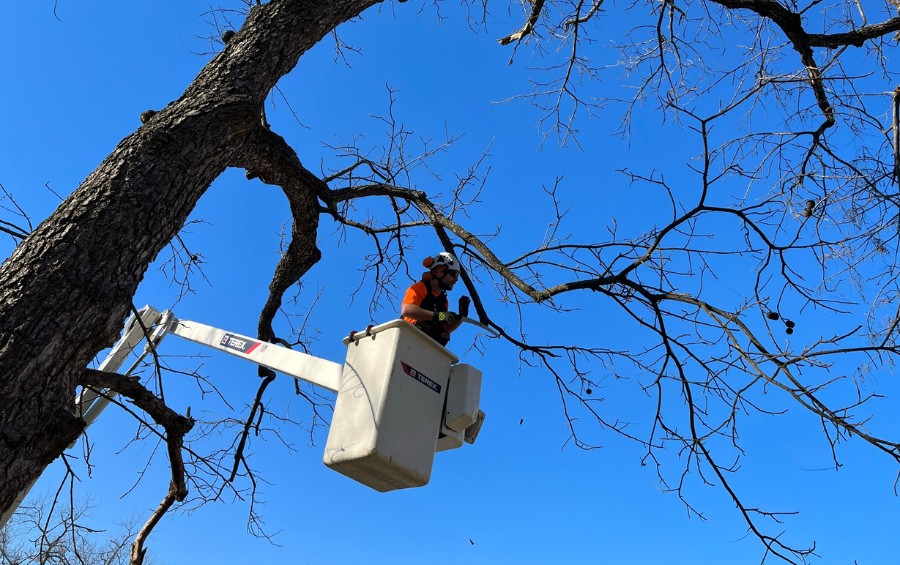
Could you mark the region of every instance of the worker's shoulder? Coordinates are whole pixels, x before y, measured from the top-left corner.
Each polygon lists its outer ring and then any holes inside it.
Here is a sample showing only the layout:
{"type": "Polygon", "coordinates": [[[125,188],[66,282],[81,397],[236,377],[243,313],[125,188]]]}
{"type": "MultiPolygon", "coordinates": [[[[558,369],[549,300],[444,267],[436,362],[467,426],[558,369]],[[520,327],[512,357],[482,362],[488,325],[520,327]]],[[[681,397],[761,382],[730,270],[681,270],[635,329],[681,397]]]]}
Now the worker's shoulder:
{"type": "Polygon", "coordinates": [[[407,290],[405,297],[407,301],[415,297],[421,298],[427,295],[428,291],[427,287],[423,281],[417,281],[410,286],[407,290]]]}
{"type": "Polygon", "coordinates": [[[408,290],[414,290],[418,291],[425,292],[428,290],[426,285],[424,281],[420,280],[411,285],[408,290]]]}

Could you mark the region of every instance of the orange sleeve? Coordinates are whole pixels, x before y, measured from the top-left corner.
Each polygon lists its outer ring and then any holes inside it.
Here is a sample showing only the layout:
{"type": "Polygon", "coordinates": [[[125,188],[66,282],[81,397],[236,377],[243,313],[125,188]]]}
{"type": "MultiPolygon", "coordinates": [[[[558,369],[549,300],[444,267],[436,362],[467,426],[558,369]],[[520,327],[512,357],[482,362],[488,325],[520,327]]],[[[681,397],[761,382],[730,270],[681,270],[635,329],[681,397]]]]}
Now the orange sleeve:
{"type": "MultiPolygon", "coordinates": [[[[403,299],[402,304],[411,304],[420,305],[427,295],[427,290],[425,285],[421,280],[408,288],[403,299]]],[[[409,322],[414,323],[414,320],[404,317],[404,319],[409,322]]]]}

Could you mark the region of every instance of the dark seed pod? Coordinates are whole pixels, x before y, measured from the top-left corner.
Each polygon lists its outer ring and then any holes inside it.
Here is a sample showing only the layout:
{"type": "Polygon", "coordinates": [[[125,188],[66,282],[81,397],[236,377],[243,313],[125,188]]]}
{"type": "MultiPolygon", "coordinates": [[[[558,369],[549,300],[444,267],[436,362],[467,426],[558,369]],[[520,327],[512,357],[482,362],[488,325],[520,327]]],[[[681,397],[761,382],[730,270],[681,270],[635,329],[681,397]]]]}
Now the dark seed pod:
{"type": "Polygon", "coordinates": [[[587,395],[591,395],[592,394],[592,390],[591,388],[587,388],[585,391],[587,395]]]}
{"type": "Polygon", "coordinates": [[[785,330],[785,331],[788,335],[793,334],[794,331],[792,327],[787,327],[785,330]]]}
{"type": "Polygon", "coordinates": [[[814,200],[806,200],[805,207],[802,212],[802,215],[807,218],[812,216],[816,203],[814,200]]]}
{"type": "Polygon", "coordinates": [[[794,322],[791,320],[784,320],[785,324],[788,328],[792,328],[795,327],[795,322],[794,322]]]}
{"type": "Polygon", "coordinates": [[[777,320],[779,319],[779,315],[777,312],[771,311],[767,313],[767,318],[770,320],[777,320]]]}

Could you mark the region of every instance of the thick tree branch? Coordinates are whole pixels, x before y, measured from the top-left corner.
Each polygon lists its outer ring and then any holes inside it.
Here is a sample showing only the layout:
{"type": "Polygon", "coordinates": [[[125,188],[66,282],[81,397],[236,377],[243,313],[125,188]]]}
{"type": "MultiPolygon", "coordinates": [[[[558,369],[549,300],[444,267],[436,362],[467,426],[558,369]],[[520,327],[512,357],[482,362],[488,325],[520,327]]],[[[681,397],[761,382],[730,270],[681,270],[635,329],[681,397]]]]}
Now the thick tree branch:
{"type": "MultiPolygon", "coordinates": [[[[182,437],[192,429],[194,422],[193,418],[183,416],[171,409],[160,399],[140,383],[139,378],[91,369],[87,369],[80,378],[78,384],[99,391],[109,389],[129,399],[138,407],[149,415],[154,421],[165,429],[167,433],[175,437],[182,437]]],[[[181,453],[176,450],[172,455],[181,453]]]]}
{"type": "Polygon", "coordinates": [[[277,338],[271,324],[281,305],[284,293],[302,277],[322,256],[316,244],[319,212],[317,197],[327,196],[327,185],[303,166],[295,152],[282,137],[260,126],[248,135],[243,144],[241,153],[231,165],[247,169],[248,178],[258,178],[265,183],[279,186],[287,197],[293,218],[291,240],[277,266],[269,288],[269,296],[262,309],[258,323],[258,338],[267,341],[277,338]]]}
{"type": "Polygon", "coordinates": [[[171,469],[171,479],[168,491],[160,505],[137,535],[132,547],[131,559],[132,565],[140,565],[143,561],[146,550],[143,545],[157,523],[176,501],[182,501],[187,496],[186,475],[182,454],[185,435],[194,427],[194,420],[189,416],[182,416],[174,411],[140,383],[139,379],[118,374],[89,369],[82,374],[79,384],[102,395],[104,390],[111,390],[129,399],[151,417],[156,423],[164,428],[168,455],[171,469]]]}
{"type": "Polygon", "coordinates": [[[881,38],[889,34],[900,31],[900,17],[896,17],[878,24],[867,25],[855,30],[849,32],[829,34],[807,34],[807,43],[812,47],[821,47],[835,49],[845,46],[861,47],[868,41],[881,38]]]}

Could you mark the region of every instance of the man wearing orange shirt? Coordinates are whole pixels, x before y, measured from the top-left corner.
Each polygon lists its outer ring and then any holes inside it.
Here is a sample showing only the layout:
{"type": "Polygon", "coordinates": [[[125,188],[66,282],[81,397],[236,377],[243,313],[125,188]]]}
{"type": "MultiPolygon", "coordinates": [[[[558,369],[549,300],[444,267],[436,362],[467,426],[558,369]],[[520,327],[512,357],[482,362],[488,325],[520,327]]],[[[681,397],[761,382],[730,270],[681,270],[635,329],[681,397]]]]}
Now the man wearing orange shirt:
{"type": "Polygon", "coordinates": [[[457,329],[462,323],[461,317],[467,316],[470,299],[466,296],[459,298],[458,313],[450,311],[447,291],[451,290],[458,280],[460,272],[459,261],[450,253],[442,252],[435,256],[427,258],[423,261],[423,265],[431,270],[423,274],[422,280],[415,283],[406,291],[401,308],[401,315],[403,319],[413,324],[443,346],[447,344],[450,338],[450,333],[457,329]]]}

